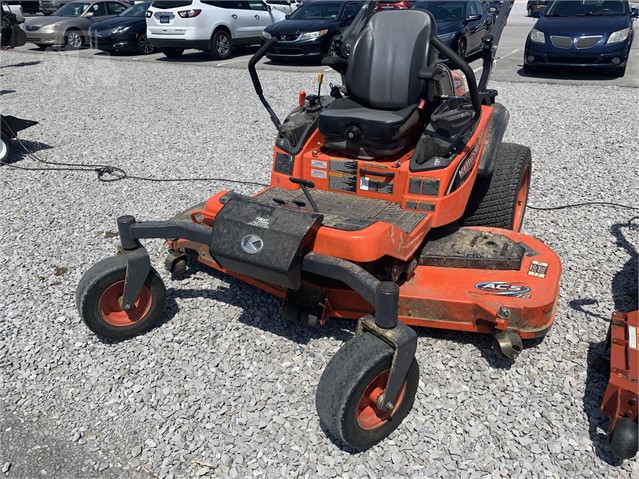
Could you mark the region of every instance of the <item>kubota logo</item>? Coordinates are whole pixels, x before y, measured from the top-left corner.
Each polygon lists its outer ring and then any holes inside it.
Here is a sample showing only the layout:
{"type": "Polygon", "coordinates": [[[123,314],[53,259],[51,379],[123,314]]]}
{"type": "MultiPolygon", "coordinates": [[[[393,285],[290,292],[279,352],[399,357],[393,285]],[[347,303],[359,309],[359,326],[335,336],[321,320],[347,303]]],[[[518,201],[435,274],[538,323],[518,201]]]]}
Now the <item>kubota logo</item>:
{"type": "Polygon", "coordinates": [[[530,297],[524,294],[532,290],[527,286],[519,284],[514,284],[506,282],[497,282],[493,281],[491,282],[476,283],[475,288],[490,294],[506,296],[521,297],[530,297]]]}
{"type": "Polygon", "coordinates": [[[256,235],[251,234],[246,236],[241,239],[241,247],[243,251],[249,254],[257,254],[262,250],[264,246],[264,242],[260,237],[256,235]]]}

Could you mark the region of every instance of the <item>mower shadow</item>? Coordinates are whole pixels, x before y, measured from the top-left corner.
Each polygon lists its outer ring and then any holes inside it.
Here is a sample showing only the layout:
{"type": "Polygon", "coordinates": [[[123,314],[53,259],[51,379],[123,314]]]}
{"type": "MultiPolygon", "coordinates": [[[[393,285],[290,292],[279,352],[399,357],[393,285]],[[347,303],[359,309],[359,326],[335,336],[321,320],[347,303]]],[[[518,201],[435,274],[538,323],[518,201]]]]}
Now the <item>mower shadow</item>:
{"type": "Polygon", "coordinates": [[[39,64],[43,62],[39,60],[35,61],[23,62],[18,63],[0,66],[0,68],[11,68],[22,67],[38,65],[39,64]]]}
{"type": "MultiPolygon", "coordinates": [[[[608,431],[608,419],[600,412],[600,407],[607,384],[610,372],[610,361],[605,338],[600,342],[594,342],[589,344],[587,359],[587,374],[583,402],[583,408],[588,418],[589,424],[589,434],[598,457],[605,462],[613,466],[619,466],[624,462],[610,452],[607,434],[598,430],[608,431]]],[[[625,223],[618,223],[611,226],[611,231],[616,240],[616,244],[627,252],[630,258],[613,278],[611,284],[611,290],[615,311],[629,311],[638,309],[637,300],[638,254],[634,245],[627,240],[623,229],[636,227],[629,222],[625,223]]],[[[610,317],[588,311],[583,306],[599,303],[594,299],[574,299],[570,303],[571,308],[583,313],[588,316],[610,322],[610,317]]]]}
{"type": "Polygon", "coordinates": [[[600,412],[600,407],[607,384],[610,370],[610,361],[607,356],[606,346],[605,341],[590,343],[587,356],[587,374],[583,402],[583,409],[588,418],[588,425],[589,434],[597,456],[603,461],[612,466],[619,466],[624,462],[611,453],[607,437],[608,419],[600,412]]]}
{"type": "Polygon", "coordinates": [[[13,141],[13,150],[5,163],[8,165],[16,163],[26,158],[33,153],[54,148],[53,146],[41,142],[21,139],[13,141]]]}
{"type": "MultiPolygon", "coordinates": [[[[346,343],[354,335],[357,323],[355,320],[330,320],[320,329],[313,329],[303,323],[286,321],[279,312],[272,314],[264,314],[264,304],[268,311],[279,310],[280,300],[257,288],[190,259],[188,271],[179,279],[185,279],[201,272],[228,284],[214,289],[189,289],[169,288],[166,295],[172,299],[205,298],[240,308],[241,312],[238,320],[246,325],[267,331],[300,344],[308,344],[310,341],[324,337],[330,337],[346,343]]],[[[493,339],[491,335],[460,332],[418,327],[414,328],[419,338],[441,339],[462,344],[470,344],[476,347],[482,356],[493,369],[510,369],[514,363],[492,349],[493,339]]],[[[544,339],[530,340],[525,342],[525,347],[533,347],[544,339]]]]}

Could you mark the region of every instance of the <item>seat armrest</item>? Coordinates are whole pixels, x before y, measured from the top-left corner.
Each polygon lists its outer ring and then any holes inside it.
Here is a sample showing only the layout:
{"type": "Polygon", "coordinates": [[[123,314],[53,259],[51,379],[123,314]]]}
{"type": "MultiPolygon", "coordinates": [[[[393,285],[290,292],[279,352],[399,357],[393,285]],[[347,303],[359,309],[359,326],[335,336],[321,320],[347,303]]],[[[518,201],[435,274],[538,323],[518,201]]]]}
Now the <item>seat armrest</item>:
{"type": "Polygon", "coordinates": [[[347,69],[348,65],[348,61],[347,60],[337,56],[326,56],[322,58],[321,64],[332,68],[342,75],[346,74],[347,69]]]}

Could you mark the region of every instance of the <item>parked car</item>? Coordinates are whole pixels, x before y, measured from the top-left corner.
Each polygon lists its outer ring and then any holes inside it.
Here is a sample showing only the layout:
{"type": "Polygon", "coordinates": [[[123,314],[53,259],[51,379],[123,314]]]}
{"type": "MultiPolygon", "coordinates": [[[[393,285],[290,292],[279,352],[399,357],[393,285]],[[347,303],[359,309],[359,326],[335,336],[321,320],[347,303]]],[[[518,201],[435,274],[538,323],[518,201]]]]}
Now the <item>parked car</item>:
{"type": "Polygon", "coordinates": [[[624,76],[634,34],[633,29],[633,20],[638,14],[636,9],[631,10],[627,0],[556,0],[542,13],[534,12],[538,19],[526,40],[524,55],[524,72],[530,72],[543,67],[582,67],[612,70],[616,76],[624,76]]]}
{"type": "Polygon", "coordinates": [[[27,41],[42,49],[48,46],[64,46],[69,49],[77,49],[88,43],[88,28],[94,22],[114,17],[128,8],[127,4],[113,0],[84,1],[79,0],[68,3],[56,11],[51,16],[30,18],[24,26],[27,37],[27,41]]]}
{"type": "Polygon", "coordinates": [[[527,10],[527,16],[532,17],[534,12],[538,11],[542,12],[546,9],[550,2],[550,0],[528,0],[526,8],[527,10]]]}
{"type": "Polygon", "coordinates": [[[227,0],[154,0],[146,15],[147,33],[151,45],[160,49],[167,57],[180,57],[185,49],[191,48],[209,52],[214,59],[226,59],[230,57],[234,47],[256,44],[260,42],[261,35],[264,28],[285,18],[285,14],[268,6],[264,1],[258,0],[239,1],[227,0]]]}
{"type": "Polygon", "coordinates": [[[52,14],[61,7],[65,5],[72,0],[39,0],[39,7],[43,14],[47,16],[52,14]]]}
{"type": "Polygon", "coordinates": [[[377,5],[376,10],[399,9],[407,9],[412,8],[416,1],[403,0],[385,1],[380,0],[377,5]]]}
{"type": "Polygon", "coordinates": [[[278,10],[286,14],[290,14],[297,9],[302,2],[301,0],[265,0],[266,4],[275,10],[278,10]]]}
{"type": "MultiPolygon", "coordinates": [[[[39,8],[41,12],[45,15],[50,15],[52,14],[61,7],[72,1],[73,0],[39,0],[39,8]]],[[[138,0],[118,0],[121,2],[129,5],[133,5],[138,0]]]]}
{"type": "Polygon", "coordinates": [[[493,16],[484,4],[473,0],[423,0],[417,2],[413,8],[427,10],[434,16],[437,26],[437,35],[439,39],[456,52],[463,58],[470,56],[481,50],[482,46],[481,38],[489,32],[493,22],[493,16]]]}
{"type": "Polygon", "coordinates": [[[3,3],[6,3],[11,6],[20,6],[23,13],[32,14],[38,13],[40,11],[39,2],[38,0],[7,0],[3,3]]]}
{"type": "Polygon", "coordinates": [[[125,10],[117,16],[113,18],[98,22],[90,26],[88,31],[91,47],[97,49],[108,52],[118,52],[122,51],[135,52],[142,54],[149,54],[154,52],[155,48],[150,44],[146,34],[146,11],[151,6],[151,2],[141,2],[125,10]]]}
{"type": "Polygon", "coordinates": [[[338,35],[350,24],[364,4],[364,1],[316,0],[306,2],[284,21],[268,27],[264,30],[261,41],[265,42],[275,34],[280,41],[266,54],[268,58],[272,60],[299,59],[299,58],[314,59],[333,54],[333,38],[338,35]]]}

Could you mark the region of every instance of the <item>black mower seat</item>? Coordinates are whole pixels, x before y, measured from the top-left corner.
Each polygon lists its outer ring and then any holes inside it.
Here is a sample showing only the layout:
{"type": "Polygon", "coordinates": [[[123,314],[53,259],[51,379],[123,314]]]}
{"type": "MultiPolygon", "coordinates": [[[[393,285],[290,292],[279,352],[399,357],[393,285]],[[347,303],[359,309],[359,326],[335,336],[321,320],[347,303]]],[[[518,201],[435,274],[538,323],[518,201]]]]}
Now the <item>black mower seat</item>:
{"type": "Polygon", "coordinates": [[[420,100],[427,97],[425,80],[419,79],[419,72],[437,62],[437,53],[430,43],[430,39],[436,32],[434,20],[428,12],[421,10],[393,10],[376,13],[358,36],[351,51],[345,81],[348,98],[337,99],[320,113],[319,130],[325,137],[325,146],[332,149],[342,150],[363,158],[391,156],[417,139],[422,129],[423,121],[417,108],[420,100]]]}
{"type": "Polygon", "coordinates": [[[376,110],[364,107],[349,98],[341,98],[330,103],[320,116],[319,128],[324,135],[339,136],[344,135],[352,141],[364,137],[367,141],[374,140],[381,142],[395,142],[405,136],[406,132],[418,128],[420,123],[416,104],[407,107],[397,111],[385,110],[376,110]]]}

